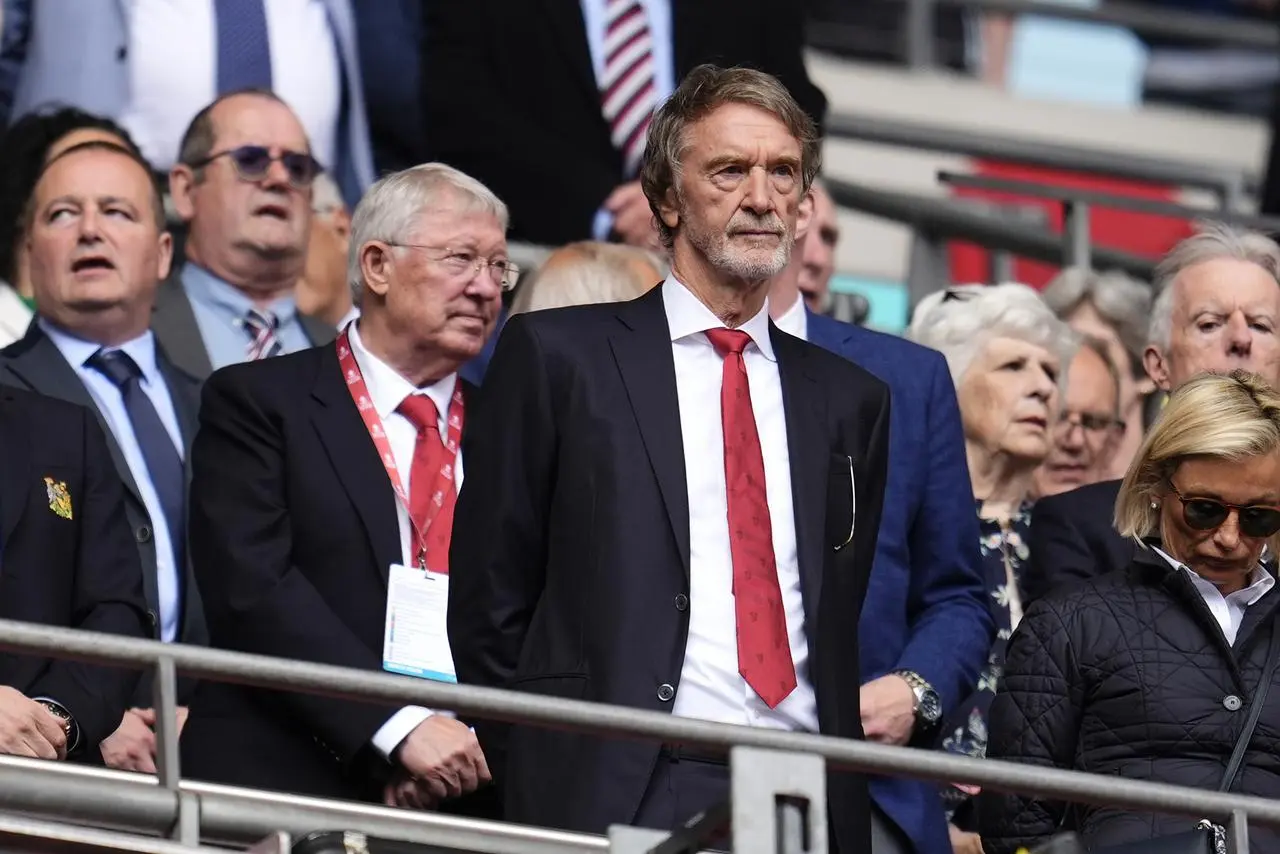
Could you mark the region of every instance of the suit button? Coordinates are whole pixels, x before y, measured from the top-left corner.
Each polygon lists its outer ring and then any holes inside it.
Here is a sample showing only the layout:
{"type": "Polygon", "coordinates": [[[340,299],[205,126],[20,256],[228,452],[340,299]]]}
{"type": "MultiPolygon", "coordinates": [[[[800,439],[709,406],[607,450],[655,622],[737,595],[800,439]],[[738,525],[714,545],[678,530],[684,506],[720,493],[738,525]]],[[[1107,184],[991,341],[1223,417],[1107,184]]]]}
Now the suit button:
{"type": "Polygon", "coordinates": [[[146,525],[140,525],[135,532],[135,537],[138,543],[146,543],[151,541],[153,534],[152,529],[146,525]]]}
{"type": "Polygon", "coordinates": [[[123,61],[127,58],[128,52],[126,46],[120,46],[117,50],[116,55],[117,61],[123,61]]]}
{"type": "Polygon", "coordinates": [[[1242,706],[1242,699],[1238,696],[1233,694],[1225,697],[1222,702],[1223,706],[1229,711],[1238,711],[1242,706]]]}
{"type": "Polygon", "coordinates": [[[675,693],[673,686],[668,683],[664,683],[659,686],[657,693],[657,696],[660,701],[665,702],[671,701],[675,693]]]}
{"type": "Polygon", "coordinates": [[[689,603],[688,597],[685,594],[681,593],[675,597],[674,602],[676,609],[681,612],[687,611],[689,603]]]}

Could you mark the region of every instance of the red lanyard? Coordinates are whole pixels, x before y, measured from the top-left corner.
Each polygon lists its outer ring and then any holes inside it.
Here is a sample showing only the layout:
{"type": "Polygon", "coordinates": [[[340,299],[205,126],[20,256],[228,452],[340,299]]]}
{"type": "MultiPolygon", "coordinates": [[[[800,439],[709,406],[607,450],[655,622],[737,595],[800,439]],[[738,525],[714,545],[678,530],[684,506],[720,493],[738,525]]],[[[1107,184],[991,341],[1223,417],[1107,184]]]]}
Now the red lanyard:
{"type": "Polygon", "coordinates": [[[409,497],[403,485],[384,427],[373,403],[361,371],[351,350],[348,331],[344,330],[336,341],[337,354],[342,372],[351,395],[381,458],[395,494],[407,512],[414,535],[414,552],[420,565],[424,570],[427,540],[426,534],[444,503],[447,492],[453,488],[454,475],[464,418],[464,407],[461,384],[456,382],[447,416],[447,430],[441,467],[435,474],[430,500],[424,518],[415,519],[409,497]]]}

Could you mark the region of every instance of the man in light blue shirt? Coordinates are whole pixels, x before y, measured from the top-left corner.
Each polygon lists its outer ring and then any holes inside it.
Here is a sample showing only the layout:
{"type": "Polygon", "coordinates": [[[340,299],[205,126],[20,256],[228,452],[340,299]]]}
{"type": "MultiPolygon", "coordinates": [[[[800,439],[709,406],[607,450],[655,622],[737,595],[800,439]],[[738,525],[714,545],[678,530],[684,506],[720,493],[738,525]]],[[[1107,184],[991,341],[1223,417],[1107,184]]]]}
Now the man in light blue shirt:
{"type": "Polygon", "coordinates": [[[184,268],[158,294],[151,328],[176,365],[201,380],[220,367],[297,351],[332,341],[337,333],[331,324],[299,314],[294,293],[305,268],[314,180],[320,171],[301,123],[289,107],[269,92],[253,90],[230,94],[213,102],[194,118],[184,137],[178,161],[169,174],[174,207],[189,229],[184,268]]]}
{"type": "MultiPolygon", "coordinates": [[[[92,410],[106,429],[112,462],[126,487],[128,516],[143,563],[144,588],[156,635],[164,641],[208,642],[198,591],[190,579],[186,550],[187,451],[195,430],[199,383],[170,365],[148,327],[157,286],[168,271],[173,248],[150,167],[136,155],[109,143],[97,142],[74,146],[50,162],[36,185],[25,231],[38,316],[23,339],[0,353],[0,382],[78,403],[92,410]]],[[[154,773],[154,742],[149,678],[144,680],[118,730],[100,744],[103,758],[112,767],[154,773]]],[[[194,686],[183,680],[179,701],[183,702],[194,686]]]]}

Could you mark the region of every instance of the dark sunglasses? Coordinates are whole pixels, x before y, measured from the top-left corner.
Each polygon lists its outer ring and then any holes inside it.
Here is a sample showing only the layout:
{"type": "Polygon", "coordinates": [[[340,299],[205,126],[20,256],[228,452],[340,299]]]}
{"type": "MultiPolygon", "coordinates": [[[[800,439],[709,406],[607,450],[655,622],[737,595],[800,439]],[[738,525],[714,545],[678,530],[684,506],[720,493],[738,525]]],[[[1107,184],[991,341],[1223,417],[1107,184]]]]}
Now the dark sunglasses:
{"type": "Polygon", "coordinates": [[[280,161],[288,174],[289,183],[297,189],[308,188],[323,168],[310,154],[284,150],[277,157],[266,146],[248,145],[213,154],[203,160],[189,164],[193,168],[201,168],[221,157],[228,157],[232,162],[240,179],[251,182],[261,181],[267,175],[273,162],[280,161]]]}
{"type": "Polygon", "coordinates": [[[1225,522],[1232,510],[1237,511],[1239,530],[1246,536],[1254,538],[1268,538],[1280,531],[1280,508],[1260,505],[1245,506],[1225,503],[1214,499],[1183,496],[1170,481],[1169,488],[1183,505],[1183,518],[1187,525],[1194,529],[1204,531],[1215,529],[1225,522]]]}

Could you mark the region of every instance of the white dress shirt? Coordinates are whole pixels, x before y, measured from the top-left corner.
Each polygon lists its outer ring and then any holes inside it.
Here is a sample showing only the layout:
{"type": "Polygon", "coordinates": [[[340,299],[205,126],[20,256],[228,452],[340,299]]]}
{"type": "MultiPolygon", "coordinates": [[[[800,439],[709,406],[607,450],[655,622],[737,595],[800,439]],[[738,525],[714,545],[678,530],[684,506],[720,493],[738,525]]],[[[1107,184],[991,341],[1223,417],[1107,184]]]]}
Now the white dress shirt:
{"type": "Polygon", "coordinates": [[[1224,596],[1217,586],[1197,574],[1187,566],[1178,561],[1159,548],[1153,549],[1175,569],[1186,573],[1221,628],[1229,645],[1233,645],[1247,609],[1275,586],[1275,580],[1267,570],[1259,565],[1251,573],[1247,587],[1224,596]]]}
{"type": "MultiPolygon", "coordinates": [[[[361,371],[376,412],[381,420],[405,491],[411,490],[410,474],[418,430],[409,419],[396,411],[405,398],[414,394],[422,394],[430,398],[437,408],[439,429],[442,437],[447,436],[447,413],[458,376],[453,373],[425,389],[419,389],[364,347],[355,324],[350,329],[349,340],[354,358],[361,371]]],[[[422,707],[407,706],[394,714],[373,736],[372,744],[388,759],[406,736],[434,711],[422,707]]],[[[407,508],[397,499],[396,506],[403,565],[413,565],[413,532],[407,508]]],[[[455,467],[455,484],[460,491],[463,480],[463,465],[460,450],[455,467]]]]}
{"type": "MultiPolygon", "coordinates": [[[[36,322],[74,370],[95,403],[123,456],[150,519],[156,555],[157,592],[161,641],[172,642],[177,638],[181,613],[181,576],[175,562],[174,536],[182,536],[184,532],[172,532],[127,410],[119,387],[101,372],[87,365],[90,358],[103,347],[99,344],[79,339],[57,328],[42,318],[36,322]]],[[[137,364],[142,374],[140,386],[154,407],[180,459],[184,457],[184,445],[172,398],[157,363],[155,342],[152,332],[148,332],[120,346],[107,349],[123,351],[137,364]]]]}
{"type": "Polygon", "coordinates": [[[761,311],[739,328],[752,338],[744,354],[752,404],[763,455],[773,545],[797,687],[775,709],[769,709],[739,673],[733,579],[720,400],[723,362],[704,332],[725,325],[675,277],[668,277],[661,288],[672,343],[690,513],[690,599],[688,639],[673,714],[713,721],[782,729],[818,731],[816,699],[808,673],[808,650],[798,564],[790,465],[780,376],[770,337],[767,300],[761,311]]]}
{"type": "Polygon", "coordinates": [[[793,305],[785,312],[774,320],[774,324],[778,329],[803,340],[807,340],[807,315],[803,298],[797,294],[793,305]]]}
{"type": "MultiPolygon", "coordinates": [[[[130,102],[120,119],[156,170],[167,171],[175,162],[185,130],[198,111],[215,99],[217,84],[217,34],[213,0],[128,0],[129,36],[130,102]]],[[[327,168],[332,168],[342,95],[342,69],[324,0],[265,0],[264,7],[271,58],[272,90],[296,113],[310,141],[312,154],[327,168]]]]}

